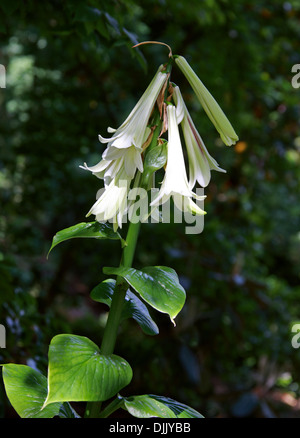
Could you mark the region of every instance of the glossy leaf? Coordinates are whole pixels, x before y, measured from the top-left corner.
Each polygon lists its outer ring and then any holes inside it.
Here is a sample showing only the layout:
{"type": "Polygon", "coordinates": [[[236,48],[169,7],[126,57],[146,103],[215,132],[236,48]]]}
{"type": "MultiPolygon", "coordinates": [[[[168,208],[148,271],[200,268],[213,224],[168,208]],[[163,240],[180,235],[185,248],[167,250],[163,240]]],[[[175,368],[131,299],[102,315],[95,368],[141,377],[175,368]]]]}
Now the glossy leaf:
{"type": "Polygon", "coordinates": [[[49,254],[52,249],[60,243],[67,240],[75,238],[86,238],[103,239],[122,240],[120,235],[116,232],[114,232],[112,227],[108,224],[104,223],[100,223],[96,221],[92,221],[94,222],[82,223],[78,224],[62,230],[56,233],[56,234],[53,238],[52,244],[48,254],[49,254]]]}
{"type": "Polygon", "coordinates": [[[147,394],[149,395],[132,396],[124,399],[124,407],[129,413],[135,417],[142,418],[158,417],[161,418],[204,418],[200,413],[186,405],[178,402],[172,399],[166,397],[147,394]]]}
{"type": "Polygon", "coordinates": [[[156,266],[152,267],[146,267],[141,270],[137,270],[133,268],[119,267],[121,268],[104,268],[103,271],[106,274],[113,274],[123,277],[134,290],[139,293],[142,298],[150,305],[157,310],[161,312],[166,313],[170,316],[171,320],[174,324],[174,319],[183,307],[185,300],[185,291],[179,283],[177,273],[171,268],[160,266],[156,266]]]}
{"type": "Polygon", "coordinates": [[[62,407],[61,403],[54,403],[42,409],[47,395],[47,378],[34,369],[25,365],[11,364],[3,365],[3,379],[6,392],[9,399],[14,409],[21,418],[51,418],[58,415],[62,407]]]}
{"type": "MultiPolygon", "coordinates": [[[[133,293],[128,289],[126,293],[124,306],[122,312],[122,319],[132,318],[139,324],[141,328],[146,334],[151,335],[155,335],[159,333],[158,327],[151,317],[147,308],[143,302],[133,293]]],[[[115,280],[111,279],[107,279],[99,284],[92,290],[91,294],[91,298],[96,301],[106,304],[110,307],[113,293],[114,293],[115,284],[115,280]]]]}
{"type": "Polygon", "coordinates": [[[116,355],[102,355],[97,345],[86,337],[64,334],[54,336],[50,344],[49,351],[48,394],[45,405],[59,401],[103,401],[108,399],[113,396],[130,382],[132,377],[132,371],[130,365],[122,358],[116,355]]]}

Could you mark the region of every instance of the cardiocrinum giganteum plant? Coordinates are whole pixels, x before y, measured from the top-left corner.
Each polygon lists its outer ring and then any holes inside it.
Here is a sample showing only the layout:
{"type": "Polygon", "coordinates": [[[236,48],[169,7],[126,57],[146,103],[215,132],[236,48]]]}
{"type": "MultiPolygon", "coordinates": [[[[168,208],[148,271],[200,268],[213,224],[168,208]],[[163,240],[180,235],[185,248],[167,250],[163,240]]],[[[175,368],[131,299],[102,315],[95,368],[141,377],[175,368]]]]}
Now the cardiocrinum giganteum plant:
{"type": "Polygon", "coordinates": [[[198,77],[184,57],[172,54],[170,47],[168,61],[159,67],[149,86],[126,119],[118,129],[107,128],[110,135],[107,139],[99,135],[99,141],[107,145],[100,161],[91,167],[85,164],[81,166],[103,181],[104,187],[97,192],[97,199],[86,216],[95,215],[94,221],[81,223],[60,231],[54,236],[50,251],[61,242],[74,238],[120,239],[122,253],[119,267],[103,267],[103,273],[110,276],[91,290],[91,299],[109,306],[108,317],[100,346],[86,337],[69,334],[57,334],[50,342],[48,357],[48,376],[43,375],[29,366],[16,364],[3,364],[3,377],[6,393],[12,405],[20,417],[48,418],[56,416],[65,417],[79,417],[70,402],[86,402],[85,418],[106,418],[121,407],[135,417],[187,418],[203,416],[191,407],[164,396],[149,394],[126,397],[126,389],[133,377],[132,368],[126,360],[114,353],[119,324],[126,318],[134,318],[146,335],[155,335],[160,331],[148,312],[148,306],[168,315],[172,322],[184,306],[186,294],[174,269],[164,266],[149,266],[136,269],[132,265],[141,223],[151,220],[156,221],[164,220],[163,210],[171,201],[177,210],[192,217],[203,217],[203,192],[196,190],[195,185],[206,187],[211,179],[211,170],[225,172],[209,153],[189,113],[178,86],[171,81],[171,70],[178,67],[190,84],[207,115],[219,133],[222,140],[228,147],[239,140],[232,126],[218,104],[198,77]],[[125,218],[127,223],[127,237],[121,238],[125,218]],[[185,162],[183,146],[188,156],[185,162]],[[162,174],[160,181],[155,180],[162,174]]]}

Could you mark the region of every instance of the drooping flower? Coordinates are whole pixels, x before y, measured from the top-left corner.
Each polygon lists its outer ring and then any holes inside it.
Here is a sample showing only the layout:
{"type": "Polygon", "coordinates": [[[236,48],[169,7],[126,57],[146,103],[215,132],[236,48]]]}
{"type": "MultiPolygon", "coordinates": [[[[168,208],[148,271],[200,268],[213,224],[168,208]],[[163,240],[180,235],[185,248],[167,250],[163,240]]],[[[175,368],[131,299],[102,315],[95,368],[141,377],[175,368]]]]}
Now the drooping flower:
{"type": "Polygon", "coordinates": [[[143,147],[151,131],[147,126],[155,104],[159,94],[168,78],[168,74],[162,72],[163,66],[160,66],[153,79],[140,99],[126,119],[117,130],[108,127],[108,132],[114,134],[109,138],[104,138],[99,134],[99,138],[102,143],[108,143],[101,160],[98,164],[89,167],[86,163],[81,167],[92,172],[97,177],[104,180],[104,191],[99,195],[97,200],[88,213],[87,216],[94,214],[97,221],[101,222],[111,220],[113,221],[115,229],[122,226],[122,219],[128,208],[127,201],[128,194],[131,182],[136,174],[136,169],[143,173],[143,164],[142,157],[143,147]]]}
{"type": "Polygon", "coordinates": [[[219,133],[224,143],[228,146],[235,144],[238,139],[238,137],[229,121],[221,108],[214,98],[204,85],[186,60],[183,56],[176,56],[175,61],[178,66],[189,82],[206,113],[212,122],[219,133]]]}
{"type": "Polygon", "coordinates": [[[117,130],[108,127],[108,132],[114,134],[109,138],[105,138],[99,135],[99,140],[103,143],[109,143],[102,155],[102,160],[94,166],[89,167],[86,163],[81,167],[90,171],[99,178],[104,179],[105,184],[108,185],[123,166],[128,178],[133,178],[137,169],[141,172],[143,171],[142,152],[142,148],[148,137],[151,131],[147,126],[151,114],[158,96],[164,85],[168,77],[168,73],[162,73],[163,66],[160,66],[151,82],[142,96],[126,119],[117,130]]]}
{"type": "Polygon", "coordinates": [[[99,138],[102,143],[108,143],[108,146],[112,146],[116,148],[127,148],[133,146],[141,150],[144,140],[146,128],[152,111],[158,96],[164,84],[168,77],[168,74],[160,72],[164,66],[160,66],[153,79],[140,99],[129,115],[119,128],[115,130],[109,127],[109,132],[113,133],[112,137],[108,138],[104,138],[99,134],[99,138]]]}
{"type": "Polygon", "coordinates": [[[104,189],[98,192],[98,198],[86,216],[95,215],[97,222],[105,222],[110,220],[113,222],[113,226],[115,230],[119,227],[122,228],[122,219],[128,208],[127,201],[128,193],[130,186],[130,181],[124,169],[121,168],[119,172],[104,189]]]}
{"type": "Polygon", "coordinates": [[[181,210],[201,215],[206,214],[192,199],[204,200],[205,196],[199,196],[191,190],[188,182],[181,143],[176,114],[176,107],[171,104],[167,106],[168,128],[168,144],[167,161],[164,178],[160,189],[157,196],[150,204],[153,207],[163,204],[172,197],[176,206],[181,210]]]}
{"type": "MultiPolygon", "coordinates": [[[[133,199],[129,195],[133,180],[135,187],[141,179],[144,185],[147,178],[147,165],[143,163],[144,153],[151,140],[156,138],[154,134],[156,126],[148,127],[152,113],[156,104],[161,120],[161,130],[157,141],[163,141],[160,137],[168,131],[167,152],[167,158],[165,166],[165,174],[158,194],[150,204],[152,212],[158,212],[158,206],[165,203],[172,197],[177,209],[194,214],[202,215],[206,212],[200,208],[196,200],[202,201],[205,197],[197,194],[193,190],[196,181],[203,187],[207,186],[211,177],[211,170],[225,172],[208,152],[198,131],[195,126],[184,102],[178,87],[168,87],[168,81],[170,69],[168,65],[159,67],[153,79],[144,93],[126,119],[118,129],[108,128],[111,138],[105,138],[99,135],[99,141],[107,145],[99,163],[90,167],[85,163],[82,167],[90,171],[97,177],[104,180],[104,190],[97,196],[97,200],[87,215],[94,214],[97,221],[113,221],[115,229],[122,226],[124,214],[130,212],[133,199]],[[185,165],[185,161],[180,139],[179,124],[181,125],[188,155],[189,169],[189,179],[185,165]]],[[[223,141],[228,145],[234,144],[238,138],[229,121],[217,103],[184,58],[180,56],[174,56],[176,63],[189,81],[207,114],[220,134],[223,141]]],[[[143,216],[148,216],[149,210],[143,216]]]]}
{"type": "Polygon", "coordinates": [[[215,170],[221,172],[227,172],[223,169],[221,169],[215,159],[209,154],[201,137],[195,126],[182,97],[179,87],[175,86],[173,89],[173,95],[176,106],[177,122],[181,123],[186,146],[188,154],[189,170],[189,184],[190,188],[194,187],[196,181],[203,187],[207,186],[211,177],[211,170],[215,170]]]}

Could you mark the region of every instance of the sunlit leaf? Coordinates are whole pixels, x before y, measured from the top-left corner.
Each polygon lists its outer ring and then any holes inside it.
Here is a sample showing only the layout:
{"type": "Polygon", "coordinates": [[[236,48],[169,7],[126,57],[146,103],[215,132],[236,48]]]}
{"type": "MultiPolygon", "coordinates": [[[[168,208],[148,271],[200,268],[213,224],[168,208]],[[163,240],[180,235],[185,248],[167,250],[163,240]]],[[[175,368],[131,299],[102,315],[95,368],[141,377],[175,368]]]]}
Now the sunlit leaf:
{"type": "Polygon", "coordinates": [[[150,305],[157,310],[170,316],[171,320],[175,325],[174,319],[183,307],[186,295],[184,289],[179,283],[178,277],[176,273],[172,268],[160,266],[155,266],[153,267],[146,267],[141,270],[123,267],[115,268],[103,268],[103,272],[107,274],[112,274],[123,277],[134,290],[139,293],[142,298],[150,305]]]}
{"type": "Polygon", "coordinates": [[[129,413],[135,417],[142,418],[158,417],[161,418],[204,418],[201,414],[192,408],[184,404],[178,402],[170,398],[149,394],[146,395],[132,396],[123,399],[125,409],[127,409],[129,413]]]}
{"type": "Polygon", "coordinates": [[[50,344],[49,351],[48,394],[45,405],[59,401],[103,401],[108,399],[114,395],[131,381],[132,375],[132,371],[130,366],[127,361],[116,355],[102,355],[97,345],[86,337],[64,334],[54,336],[50,344]]]}
{"type": "Polygon", "coordinates": [[[114,232],[112,227],[105,223],[100,223],[96,221],[91,222],[78,224],[62,230],[56,233],[56,234],[53,238],[52,244],[48,254],[49,254],[52,249],[60,243],[67,240],[75,238],[85,238],[104,239],[121,240],[121,236],[116,232],[114,232]]]}
{"type": "Polygon", "coordinates": [[[58,415],[62,406],[61,403],[54,403],[42,409],[47,395],[47,378],[37,371],[27,365],[11,364],[3,365],[3,379],[6,392],[9,399],[13,407],[21,418],[51,418],[58,415]]]}

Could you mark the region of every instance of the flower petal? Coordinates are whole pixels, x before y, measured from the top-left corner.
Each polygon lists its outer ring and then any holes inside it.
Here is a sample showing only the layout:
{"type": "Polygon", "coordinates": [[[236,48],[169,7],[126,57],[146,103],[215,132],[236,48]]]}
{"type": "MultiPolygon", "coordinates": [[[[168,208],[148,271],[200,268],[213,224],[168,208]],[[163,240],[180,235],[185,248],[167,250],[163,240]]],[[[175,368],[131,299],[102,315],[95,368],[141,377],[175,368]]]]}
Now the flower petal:
{"type": "Polygon", "coordinates": [[[219,133],[224,143],[229,146],[235,144],[238,139],[238,137],[233,128],[231,124],[222,110],[219,105],[207,89],[191,67],[188,63],[185,58],[181,56],[177,56],[175,59],[176,63],[185,76],[189,82],[205,111],[219,133]]]}
{"type": "Polygon", "coordinates": [[[227,172],[220,168],[214,158],[210,156],[200,135],[195,126],[184,102],[179,87],[175,86],[173,93],[175,104],[184,108],[184,116],[181,123],[182,125],[185,142],[187,149],[189,161],[189,185],[192,189],[197,181],[202,187],[206,187],[210,181],[211,175],[210,170],[216,170],[222,172],[227,172]]]}
{"type": "MultiPolygon", "coordinates": [[[[177,122],[176,109],[173,105],[167,105],[168,125],[168,149],[167,162],[164,179],[158,194],[150,204],[150,206],[156,206],[165,203],[172,196],[175,203],[182,209],[184,204],[181,200],[187,199],[187,205],[190,206],[196,204],[190,199],[193,198],[202,200],[206,197],[196,195],[189,186],[187,178],[184,159],[177,122]]],[[[203,214],[202,210],[195,207],[193,210],[199,214],[203,214]]]]}
{"type": "Polygon", "coordinates": [[[168,77],[166,73],[161,73],[162,67],[161,65],[154,77],[144,93],[126,119],[117,130],[113,131],[110,127],[109,132],[114,132],[110,139],[99,136],[99,140],[103,143],[109,143],[109,146],[112,146],[116,148],[127,148],[133,146],[141,149],[144,141],[145,133],[149,119],[157,98],[162,88],[168,77]]]}

